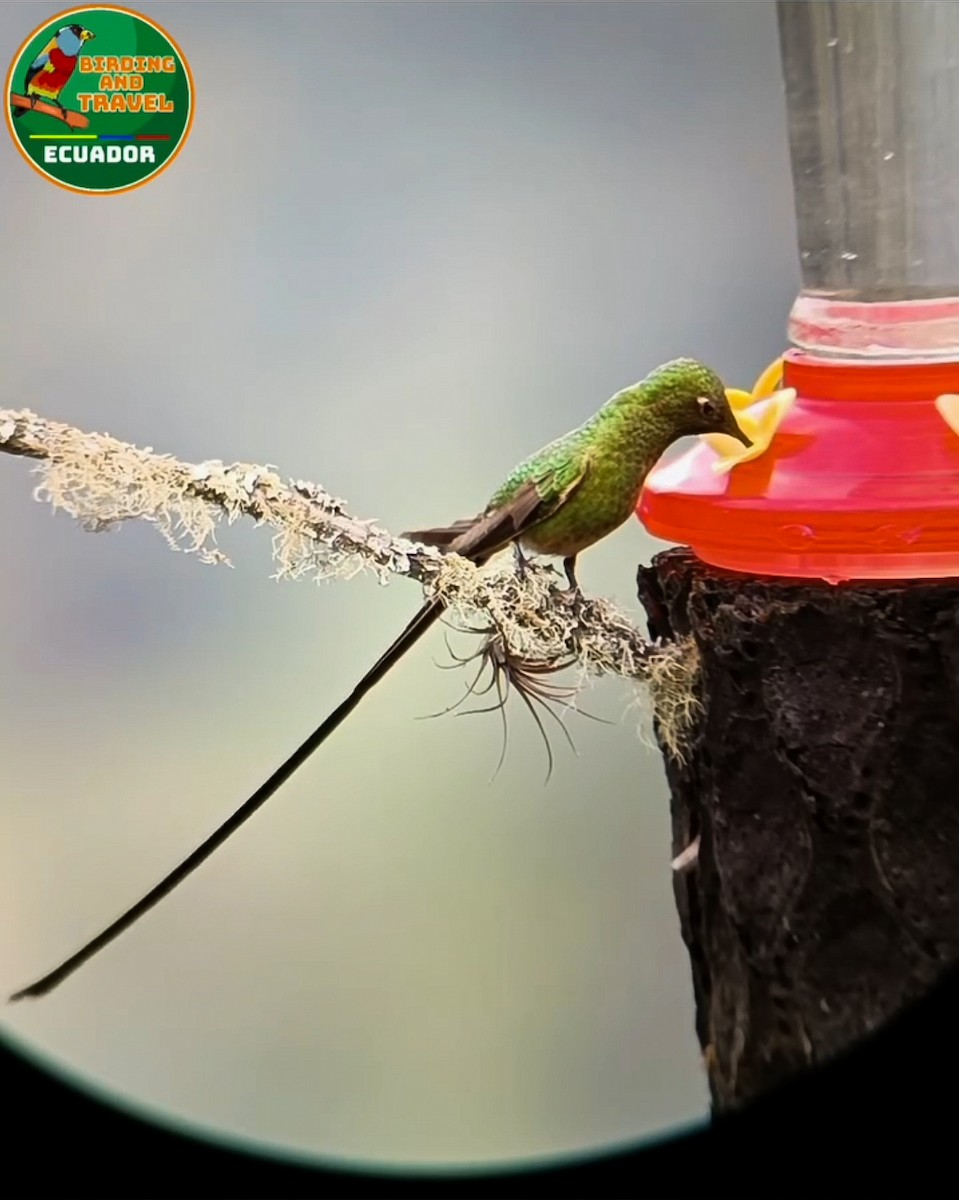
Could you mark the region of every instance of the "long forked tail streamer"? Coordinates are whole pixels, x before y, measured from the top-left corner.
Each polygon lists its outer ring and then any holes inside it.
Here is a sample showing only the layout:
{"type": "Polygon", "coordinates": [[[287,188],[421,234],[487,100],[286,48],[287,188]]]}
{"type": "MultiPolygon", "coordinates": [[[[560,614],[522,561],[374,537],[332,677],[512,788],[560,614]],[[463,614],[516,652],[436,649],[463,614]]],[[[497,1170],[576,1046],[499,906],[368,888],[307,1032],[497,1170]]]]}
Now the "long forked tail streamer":
{"type": "MultiPolygon", "coordinates": [[[[365,696],[438,619],[445,609],[443,599],[433,598],[425,603],[402,632],[346,698],[252,796],[216,829],[210,836],[139,901],[55,969],[9,997],[11,1001],[42,996],[53,989],[168,895],[254,814],[341,724],[365,696]]],[[[532,480],[519,488],[507,504],[496,510],[488,510],[471,522],[463,522],[464,529],[447,546],[447,550],[463,555],[479,566],[512,542],[547,513],[537,486],[532,480]]]]}
{"type": "Polygon", "coordinates": [[[10,996],[11,1001],[41,996],[51,991],[87,961],[119,936],[178,886],[258,810],[334,731],[356,707],[363,698],[389,670],[431,627],[443,611],[442,603],[434,600],[426,603],[378,661],[363,677],[348,696],[300,746],[277,769],[258,790],[185,859],[135,904],[79,950],[46,975],[10,996]]]}

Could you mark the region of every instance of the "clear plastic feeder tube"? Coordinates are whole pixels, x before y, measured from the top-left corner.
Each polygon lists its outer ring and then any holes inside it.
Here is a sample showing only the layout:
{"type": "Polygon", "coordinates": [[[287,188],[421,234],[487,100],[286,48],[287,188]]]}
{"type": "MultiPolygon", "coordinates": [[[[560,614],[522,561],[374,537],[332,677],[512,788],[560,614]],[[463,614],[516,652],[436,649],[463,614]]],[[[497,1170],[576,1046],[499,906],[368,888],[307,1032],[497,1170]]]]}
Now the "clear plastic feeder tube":
{"type": "Polygon", "coordinates": [[[790,315],[789,336],[793,344],[812,353],[860,357],[959,357],[959,4],[951,0],[777,0],[803,286],[790,315]]]}

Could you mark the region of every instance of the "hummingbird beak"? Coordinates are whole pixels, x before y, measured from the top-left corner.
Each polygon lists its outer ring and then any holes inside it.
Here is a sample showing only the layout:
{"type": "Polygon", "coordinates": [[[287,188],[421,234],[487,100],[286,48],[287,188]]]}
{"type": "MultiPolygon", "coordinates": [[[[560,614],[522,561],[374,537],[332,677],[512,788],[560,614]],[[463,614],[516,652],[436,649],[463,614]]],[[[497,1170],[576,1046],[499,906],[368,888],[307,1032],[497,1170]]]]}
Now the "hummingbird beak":
{"type": "Polygon", "coordinates": [[[730,435],[738,440],[747,448],[751,448],[753,444],[751,440],[740,427],[732,410],[729,410],[729,427],[727,431],[730,435]]]}

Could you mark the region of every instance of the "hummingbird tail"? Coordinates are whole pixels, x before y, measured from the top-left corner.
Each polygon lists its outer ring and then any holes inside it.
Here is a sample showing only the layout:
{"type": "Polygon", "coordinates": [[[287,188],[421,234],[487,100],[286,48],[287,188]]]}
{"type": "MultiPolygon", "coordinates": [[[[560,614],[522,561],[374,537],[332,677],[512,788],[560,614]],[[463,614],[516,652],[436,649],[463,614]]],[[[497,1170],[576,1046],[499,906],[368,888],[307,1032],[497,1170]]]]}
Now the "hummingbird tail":
{"type": "Polygon", "coordinates": [[[99,951],[108,945],[169,894],[255,813],[336,729],[356,707],[362,699],[419,640],[438,619],[444,610],[443,601],[431,600],[426,602],[385,652],[357,683],[349,695],[295,751],[287,758],[258,790],[185,859],[134,905],[83,947],[55,969],[32,984],[11,995],[10,1000],[41,996],[52,990],[99,951]]]}
{"type": "MultiPolygon", "coordinates": [[[[10,1000],[41,996],[49,992],[98,952],[109,944],[170,893],[251,817],[344,721],[364,697],[419,640],[444,612],[445,606],[441,599],[428,600],[374,665],[366,672],[347,697],[277,769],[257,791],[213,832],[207,839],[135,904],[78,951],[46,975],[11,996],[10,1000]]],[[[519,536],[541,514],[541,497],[534,483],[530,482],[519,488],[508,504],[495,511],[489,511],[472,521],[458,523],[456,537],[449,542],[449,549],[463,555],[480,565],[519,536]]]]}

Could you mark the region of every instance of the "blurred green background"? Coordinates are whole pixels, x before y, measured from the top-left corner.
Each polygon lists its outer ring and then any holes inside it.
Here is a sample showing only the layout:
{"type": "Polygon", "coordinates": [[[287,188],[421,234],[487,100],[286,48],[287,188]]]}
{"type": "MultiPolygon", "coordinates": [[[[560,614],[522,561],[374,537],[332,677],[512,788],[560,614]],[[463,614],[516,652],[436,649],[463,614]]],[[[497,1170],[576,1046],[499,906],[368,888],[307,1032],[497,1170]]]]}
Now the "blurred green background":
{"type": "MultiPolygon", "coordinates": [[[[181,44],[197,81],[195,130],[174,166],[139,191],[116,197],[77,197],[37,177],[2,138],[3,400],[185,458],[272,462],[285,475],[315,480],[394,531],[473,514],[519,458],[586,417],[612,393],[676,354],[697,355],[742,387],[784,346],[785,317],[798,283],[774,4],[715,1],[623,4],[150,4],[143,9],[181,44]]],[[[570,719],[579,757],[558,746],[558,769],[545,789],[543,749],[526,714],[513,708],[509,757],[492,785],[500,734],[496,716],[416,721],[458,698],[466,677],[435,668],[447,655],[438,631],[392,675],[282,793],[176,895],[46,999],[0,1010],[5,1034],[122,1102],[199,1127],[294,1150],[384,1164],[478,1162],[539,1157],[626,1142],[703,1117],[708,1099],[694,1031],[690,974],[671,895],[668,799],[660,758],[640,740],[633,691],[619,680],[598,682],[582,703],[615,725],[570,719]]],[[[345,692],[416,609],[416,585],[360,579],[318,587],[272,581],[268,532],[237,527],[222,534],[235,571],[171,553],[147,524],[96,537],[33,501],[28,463],[0,459],[3,653],[0,726],[3,772],[0,877],[0,987],[7,993],[48,969],[142,893],[252,791],[345,692]]],[[[635,567],[661,547],[631,523],[580,562],[583,587],[635,609],[635,567]]],[[[53,7],[15,2],[0,7],[0,43],[8,57],[53,7]]]]}

